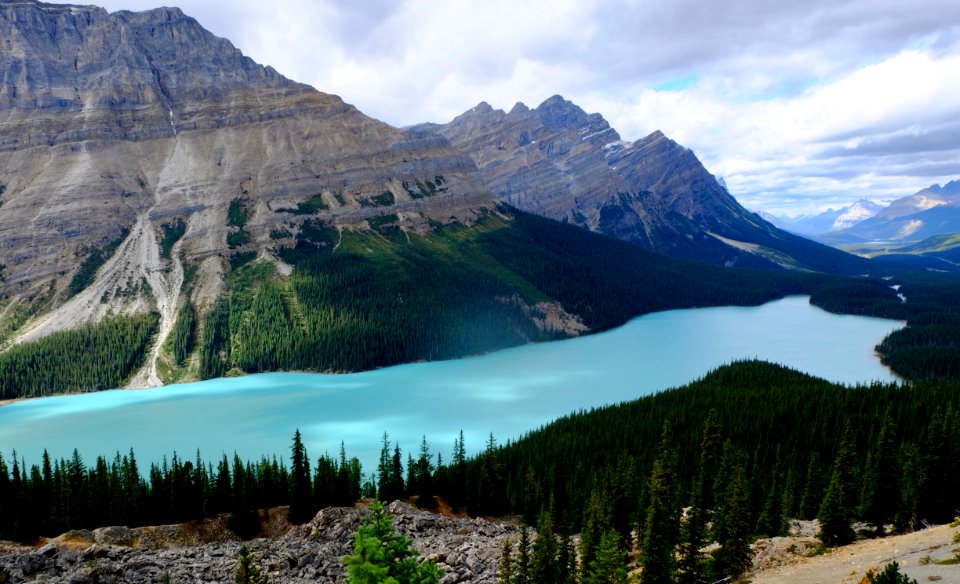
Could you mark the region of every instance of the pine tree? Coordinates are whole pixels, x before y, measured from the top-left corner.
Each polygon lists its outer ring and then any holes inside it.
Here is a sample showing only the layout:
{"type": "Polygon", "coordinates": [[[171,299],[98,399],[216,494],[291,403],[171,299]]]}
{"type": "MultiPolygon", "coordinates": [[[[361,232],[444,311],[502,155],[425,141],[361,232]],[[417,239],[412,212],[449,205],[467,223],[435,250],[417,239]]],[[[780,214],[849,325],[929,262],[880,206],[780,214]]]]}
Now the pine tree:
{"type": "Polygon", "coordinates": [[[291,451],[291,485],[290,504],[288,512],[288,519],[295,524],[301,524],[312,519],[314,512],[312,501],[312,488],[309,465],[306,450],[302,442],[301,435],[297,428],[294,436],[291,451]]]}
{"type": "Polygon", "coordinates": [[[514,584],[538,584],[532,579],[531,568],[531,560],[529,530],[525,522],[521,524],[516,561],[514,565],[514,584]]]}
{"type": "Polygon", "coordinates": [[[550,513],[546,511],[540,514],[537,527],[537,537],[533,546],[530,569],[531,581],[540,584],[559,584],[558,561],[558,543],[554,532],[550,513]]]}
{"type": "Polygon", "coordinates": [[[820,477],[822,470],[820,467],[816,451],[811,453],[807,468],[804,486],[799,505],[799,515],[801,519],[812,519],[816,517],[819,502],[822,498],[822,492],[820,484],[820,477]]]}
{"type": "MultiPolygon", "coordinates": [[[[621,547],[620,536],[616,531],[611,529],[604,533],[598,546],[596,556],[584,570],[583,584],[626,584],[628,580],[627,575],[627,555],[625,550],[621,547]]],[[[648,582],[646,574],[644,576],[642,582],[648,582]]]]}
{"type": "Polygon", "coordinates": [[[513,570],[513,563],[512,540],[508,539],[504,539],[501,548],[501,556],[498,568],[498,584],[513,584],[514,577],[513,570]]]}
{"type": "Polygon", "coordinates": [[[866,575],[867,581],[871,584],[918,584],[916,580],[911,578],[900,572],[898,563],[894,561],[887,564],[880,573],[870,570],[866,575]]]}
{"type": "Polygon", "coordinates": [[[669,584],[674,582],[676,574],[676,563],[675,550],[677,542],[678,516],[675,508],[674,461],[674,453],[672,445],[672,433],[669,423],[665,423],[662,431],[659,455],[654,465],[649,484],[649,505],[646,512],[647,518],[642,543],[640,561],[642,569],[642,583],[647,584],[669,584]]]}
{"type": "Polygon", "coordinates": [[[610,507],[607,500],[605,492],[599,489],[594,489],[590,494],[584,512],[583,528],[581,534],[580,559],[582,567],[588,566],[594,559],[602,537],[607,531],[613,529],[610,507]]]}
{"type": "Polygon", "coordinates": [[[899,470],[897,466],[895,439],[896,428],[889,409],[884,417],[880,432],[871,455],[864,480],[861,514],[864,520],[873,525],[878,535],[883,535],[886,524],[895,518],[900,505],[899,470]]]}
{"type": "Polygon", "coordinates": [[[714,554],[713,569],[715,578],[729,577],[736,579],[751,567],[753,553],[750,547],[750,502],[743,463],[739,461],[733,467],[723,507],[718,511],[718,515],[722,514],[725,526],[722,538],[718,540],[720,547],[714,554]]]}
{"type": "Polygon", "coordinates": [[[843,506],[844,492],[841,473],[835,468],[818,514],[820,529],[818,536],[824,546],[831,547],[846,545],[854,540],[855,534],[850,526],[850,518],[848,510],[843,506]]]}
{"type": "Polygon", "coordinates": [[[239,564],[235,574],[235,584],[267,584],[267,575],[261,574],[260,568],[253,563],[253,558],[247,546],[243,545],[240,549],[238,559],[239,564]]]}
{"type": "Polygon", "coordinates": [[[348,583],[353,584],[388,584],[392,582],[399,584],[438,584],[442,572],[433,561],[418,563],[418,556],[409,539],[397,533],[392,523],[392,519],[385,511],[383,505],[379,500],[370,505],[370,513],[363,518],[355,536],[354,554],[343,559],[348,569],[348,583]]]}
{"type": "Polygon", "coordinates": [[[708,582],[706,556],[701,550],[706,544],[706,514],[703,507],[703,478],[698,478],[693,487],[689,509],[681,521],[677,584],[703,584],[708,582]]]}

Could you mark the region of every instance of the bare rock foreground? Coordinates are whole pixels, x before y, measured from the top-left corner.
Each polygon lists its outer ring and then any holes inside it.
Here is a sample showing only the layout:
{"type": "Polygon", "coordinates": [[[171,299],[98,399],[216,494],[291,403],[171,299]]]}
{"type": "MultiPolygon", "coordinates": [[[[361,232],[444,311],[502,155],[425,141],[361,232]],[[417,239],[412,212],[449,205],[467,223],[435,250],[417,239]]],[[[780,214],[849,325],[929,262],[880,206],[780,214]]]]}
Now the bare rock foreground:
{"type": "MultiPolygon", "coordinates": [[[[222,518],[187,524],[136,528],[112,527],[68,532],[37,548],[0,542],[0,582],[130,583],[162,582],[166,574],[172,583],[233,583],[241,543],[222,518]]],[[[810,529],[801,529],[797,536],[762,539],[755,544],[754,572],[747,577],[754,584],[860,584],[866,572],[896,560],[906,574],[922,583],[960,584],[960,565],[943,565],[936,562],[954,557],[959,546],[951,542],[957,529],[944,525],[909,534],[862,541],[819,555],[812,555],[818,544],[810,529]]],[[[350,508],[326,508],[305,525],[289,527],[281,510],[275,510],[263,527],[268,536],[246,542],[260,568],[275,582],[296,584],[346,582],[343,557],[353,553],[354,536],[366,507],[350,508]]],[[[517,539],[517,521],[453,517],[427,512],[398,501],[387,506],[398,531],[412,540],[423,558],[436,561],[443,570],[442,584],[464,583],[495,584],[503,539],[517,539]]]]}
{"type": "MultiPolygon", "coordinates": [[[[160,582],[167,573],[172,583],[233,583],[241,542],[228,535],[210,543],[198,543],[216,534],[215,524],[208,533],[190,533],[182,525],[135,529],[115,527],[69,533],[38,549],[9,547],[0,547],[0,581],[19,582],[23,581],[84,583],[127,582],[160,582]]],[[[404,503],[394,502],[387,507],[398,531],[413,540],[422,557],[436,561],[445,573],[441,582],[495,583],[502,539],[515,535],[516,527],[508,522],[497,522],[480,519],[454,518],[422,511],[404,503]]],[[[342,557],[353,553],[354,535],[365,510],[346,508],[328,508],[319,512],[309,523],[291,528],[280,537],[255,539],[246,543],[257,563],[274,583],[330,583],[347,580],[342,557]]]]}

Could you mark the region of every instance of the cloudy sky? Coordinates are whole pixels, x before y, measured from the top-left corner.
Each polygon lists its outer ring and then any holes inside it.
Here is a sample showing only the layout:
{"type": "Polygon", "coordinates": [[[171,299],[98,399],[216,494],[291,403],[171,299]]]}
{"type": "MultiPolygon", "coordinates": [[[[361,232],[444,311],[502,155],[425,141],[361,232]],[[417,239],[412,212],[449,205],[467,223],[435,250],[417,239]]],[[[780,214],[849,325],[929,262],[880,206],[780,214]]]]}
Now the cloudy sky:
{"type": "MultiPolygon", "coordinates": [[[[710,171],[725,179],[731,192],[749,208],[791,214],[839,206],[862,197],[884,202],[931,184],[960,178],[960,1],[942,0],[541,0],[176,0],[176,4],[216,34],[228,38],[249,56],[291,78],[338,95],[373,117],[401,126],[424,121],[445,122],[482,101],[507,110],[518,100],[533,106],[558,93],[589,111],[603,114],[625,139],[635,140],[657,129],[695,151],[710,171]]],[[[152,8],[164,0],[100,0],[110,10],[152,8]]]]}

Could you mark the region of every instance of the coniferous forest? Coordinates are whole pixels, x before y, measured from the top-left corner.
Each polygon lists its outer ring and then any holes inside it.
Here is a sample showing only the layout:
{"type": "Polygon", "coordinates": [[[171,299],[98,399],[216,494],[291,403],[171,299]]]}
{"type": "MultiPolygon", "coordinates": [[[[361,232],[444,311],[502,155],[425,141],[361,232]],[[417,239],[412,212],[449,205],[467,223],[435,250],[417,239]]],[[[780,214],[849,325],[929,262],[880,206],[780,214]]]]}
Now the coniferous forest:
{"type": "Polygon", "coordinates": [[[839,298],[847,287],[869,286],[871,295],[846,306],[825,296],[824,305],[830,310],[879,314],[900,309],[895,292],[880,282],[805,273],[726,269],[660,256],[619,241],[510,209],[510,219],[489,215],[473,226],[437,226],[430,235],[405,234],[384,219],[367,232],[339,231],[315,221],[306,221],[294,247],[281,249],[281,256],[295,267],[289,279],[278,277],[271,263],[249,262],[237,266],[228,277],[226,292],[203,318],[198,376],[204,378],[220,376],[232,369],[248,372],[279,370],[355,371],[414,361],[457,358],[530,342],[562,337],[565,333],[535,325],[539,302],[556,302],[595,332],[615,327],[638,315],[666,309],[727,305],[754,305],[787,295],[834,290],[839,298]]]}
{"type": "MultiPolygon", "coordinates": [[[[225,457],[215,462],[177,457],[141,471],[132,452],[86,465],[76,454],[71,460],[24,461],[13,457],[0,463],[0,537],[25,540],[70,529],[120,523],[131,525],[182,521],[228,512],[235,530],[247,536],[257,534],[261,508],[288,504],[291,521],[306,522],[321,506],[350,504],[360,497],[378,495],[383,501],[412,496],[427,509],[441,496],[452,506],[475,515],[517,514],[541,533],[554,533],[555,547],[528,552],[527,567],[571,565],[569,534],[581,533],[580,575],[614,569],[631,546],[640,549],[640,564],[692,582],[741,573],[748,565],[751,538],[783,534],[789,518],[820,518],[824,545],[840,545],[853,539],[852,521],[865,521],[873,534],[916,529],[924,523],[947,522],[960,511],[960,394],[955,384],[924,383],[847,388],[764,362],[743,362],[725,366],[686,386],[629,402],[570,415],[503,445],[492,434],[471,458],[461,435],[451,451],[427,444],[401,445],[380,436],[381,454],[377,469],[364,470],[342,445],[339,455],[312,459],[296,432],[289,458],[246,462],[225,457]],[[721,546],[710,558],[694,552],[713,540],[721,546]]],[[[540,575],[538,582],[562,582],[563,570],[540,575]]]]}
{"type": "MultiPolygon", "coordinates": [[[[903,272],[895,276],[909,302],[902,302],[888,281],[788,271],[734,270],[665,257],[584,230],[505,208],[502,215],[488,214],[473,225],[436,225],[428,235],[401,232],[393,215],[372,220],[370,231],[338,231],[314,219],[304,220],[293,246],[278,251],[294,267],[291,277],[279,276],[274,264],[240,252],[232,260],[223,296],[202,310],[185,301],[178,312],[169,349],[178,379],[219,377],[228,373],[283,370],[358,371],[407,362],[456,358],[531,342],[562,338],[568,333],[548,327],[540,303],[554,303],[595,332],[615,327],[636,316],[659,310],[724,305],[755,305],[791,294],[810,294],[812,303],[829,311],[907,320],[909,326],[885,339],[878,348],[886,364],[907,379],[957,379],[960,345],[956,300],[960,279],[952,276],[903,272]]],[[[119,387],[134,373],[155,329],[155,316],[119,317],[16,347],[0,356],[0,396],[7,398],[119,387]]],[[[244,225],[245,208],[232,205],[233,228],[244,225]]],[[[171,244],[182,234],[176,222],[164,240],[171,244]]]]}
{"type": "Polygon", "coordinates": [[[41,396],[59,392],[100,390],[121,387],[126,380],[140,365],[156,330],[158,317],[154,312],[132,316],[110,316],[96,324],[86,324],[76,329],[54,333],[34,343],[17,345],[0,355],[0,399],[41,396]]]}

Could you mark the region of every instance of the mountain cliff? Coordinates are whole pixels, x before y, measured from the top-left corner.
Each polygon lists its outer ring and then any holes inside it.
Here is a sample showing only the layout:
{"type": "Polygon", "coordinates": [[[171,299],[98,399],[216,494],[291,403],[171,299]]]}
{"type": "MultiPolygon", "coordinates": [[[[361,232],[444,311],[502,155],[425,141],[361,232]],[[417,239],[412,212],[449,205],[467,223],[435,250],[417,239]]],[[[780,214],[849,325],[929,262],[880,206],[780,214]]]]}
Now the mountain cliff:
{"type": "Polygon", "coordinates": [[[0,399],[122,386],[145,386],[235,373],[277,370],[348,371],[421,360],[455,358],[510,346],[607,329],[648,311],[721,304],[754,304],[792,293],[810,293],[830,279],[799,273],[752,273],[678,260],[640,248],[732,266],[793,267],[839,273],[861,268],[863,261],[779,231],[739,206],[689,151],[658,133],[628,145],[600,118],[556,97],[532,111],[519,104],[509,115],[482,106],[447,125],[398,129],[368,117],[340,99],[287,79],[249,59],[175,8],[135,13],[21,0],[0,4],[0,279],[0,399]],[[632,241],[633,246],[504,206],[501,198],[518,207],[632,241]]]}
{"type": "Polygon", "coordinates": [[[427,124],[418,128],[438,132],[471,156],[489,188],[506,202],[519,208],[625,240],[660,253],[730,266],[783,267],[839,272],[864,270],[857,259],[778,229],[742,207],[703,166],[693,152],[658,131],[635,142],[625,142],[600,114],[586,114],[581,108],[557,95],[532,109],[519,102],[507,113],[482,103],[444,125],[427,124]]]}
{"type": "Polygon", "coordinates": [[[335,227],[363,225],[368,218],[388,215],[408,229],[425,229],[429,222],[470,221],[498,203],[476,178],[473,163],[436,136],[400,130],[365,116],[339,98],[293,82],[247,58],[227,41],[214,36],[176,8],[109,13],[100,8],[21,1],[0,4],[0,72],[0,251],[0,292],[13,299],[4,310],[21,320],[53,306],[56,310],[19,331],[20,340],[31,340],[105,314],[157,308],[161,315],[161,337],[169,330],[187,266],[194,268],[193,298],[206,305],[221,292],[226,257],[293,244],[305,219],[315,218],[335,227]],[[162,244],[165,230],[180,234],[173,253],[162,244]],[[231,204],[244,212],[239,223],[228,217],[231,204]],[[71,288],[86,268],[97,276],[71,288]]]}

